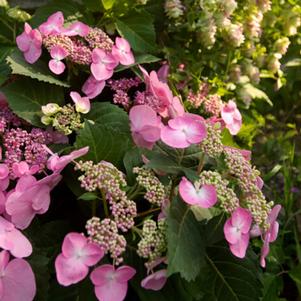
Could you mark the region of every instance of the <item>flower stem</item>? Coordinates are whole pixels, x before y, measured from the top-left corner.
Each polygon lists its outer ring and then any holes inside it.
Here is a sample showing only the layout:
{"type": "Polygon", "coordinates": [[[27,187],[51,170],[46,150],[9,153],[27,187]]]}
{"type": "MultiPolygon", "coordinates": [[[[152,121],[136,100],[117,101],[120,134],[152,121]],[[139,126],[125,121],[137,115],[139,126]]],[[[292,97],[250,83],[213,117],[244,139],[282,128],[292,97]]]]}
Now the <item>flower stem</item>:
{"type": "Polygon", "coordinates": [[[156,212],[161,210],[162,209],[158,207],[158,208],[149,209],[149,210],[142,212],[138,213],[136,217],[142,217],[148,215],[148,214],[156,212]]]}
{"type": "Polygon", "coordinates": [[[107,217],[109,216],[109,212],[106,198],[105,193],[102,189],[101,191],[102,199],[103,209],[104,207],[105,216],[107,217]]]}

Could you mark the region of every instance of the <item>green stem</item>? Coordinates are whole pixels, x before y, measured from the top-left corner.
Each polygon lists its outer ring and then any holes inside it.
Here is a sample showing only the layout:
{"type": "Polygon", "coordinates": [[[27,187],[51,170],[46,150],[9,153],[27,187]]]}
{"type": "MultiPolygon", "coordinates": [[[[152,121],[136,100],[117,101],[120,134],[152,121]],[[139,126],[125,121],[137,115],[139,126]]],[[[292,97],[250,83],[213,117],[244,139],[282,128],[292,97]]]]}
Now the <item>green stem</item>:
{"type": "Polygon", "coordinates": [[[107,217],[109,216],[109,212],[106,198],[105,193],[102,189],[101,192],[102,198],[102,202],[104,210],[105,216],[107,217]]]}
{"type": "Polygon", "coordinates": [[[204,164],[205,155],[203,152],[200,157],[199,162],[197,169],[197,173],[200,174],[203,168],[204,164]]]}
{"type": "Polygon", "coordinates": [[[138,213],[136,217],[142,217],[148,215],[148,214],[156,212],[161,210],[161,208],[152,208],[154,209],[150,209],[146,211],[139,213],[138,213]]]}

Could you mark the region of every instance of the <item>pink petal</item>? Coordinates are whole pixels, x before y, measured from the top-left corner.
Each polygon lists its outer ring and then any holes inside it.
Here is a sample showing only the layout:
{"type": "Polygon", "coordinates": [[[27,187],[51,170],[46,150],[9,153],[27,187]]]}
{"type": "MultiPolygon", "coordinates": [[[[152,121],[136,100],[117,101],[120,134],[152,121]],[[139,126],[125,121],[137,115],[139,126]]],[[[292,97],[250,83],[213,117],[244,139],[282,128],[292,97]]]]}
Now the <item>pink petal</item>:
{"type": "Polygon", "coordinates": [[[9,169],[7,165],[2,163],[0,165],[0,179],[2,180],[7,178],[9,174],[9,169]]]}
{"type": "Polygon", "coordinates": [[[48,64],[49,68],[53,73],[58,75],[63,73],[65,69],[66,66],[65,65],[63,62],[53,59],[51,60],[50,60],[48,64]]]}
{"type": "Polygon", "coordinates": [[[24,175],[29,174],[29,166],[26,161],[20,161],[22,162],[17,162],[13,163],[12,170],[14,174],[16,177],[20,177],[24,175]]]}
{"type": "Polygon", "coordinates": [[[3,293],[1,301],[32,301],[34,298],[36,292],[36,288],[35,279],[33,272],[29,264],[25,260],[21,259],[15,259],[10,261],[5,269],[4,276],[1,278],[3,287],[3,293]]]}
{"type": "Polygon", "coordinates": [[[48,209],[50,204],[50,188],[48,185],[44,184],[45,185],[36,185],[36,187],[33,187],[30,193],[32,196],[32,207],[36,212],[37,213],[41,214],[45,213],[48,209]]]}
{"type": "Polygon", "coordinates": [[[5,211],[6,195],[1,191],[0,192],[0,214],[3,214],[5,211]]]}
{"type": "Polygon", "coordinates": [[[268,232],[266,236],[265,235],[264,243],[262,247],[260,260],[260,264],[264,269],[266,265],[265,257],[266,258],[269,253],[270,249],[269,245],[270,239],[270,235],[268,232]]]}
{"type": "Polygon", "coordinates": [[[68,233],[65,237],[62,246],[62,251],[63,255],[67,258],[69,257],[73,257],[76,252],[81,250],[85,247],[87,243],[87,239],[86,237],[79,233],[74,232],[70,232],[72,233],[68,233]]]}
{"type": "Polygon", "coordinates": [[[126,66],[131,65],[135,63],[135,59],[133,54],[131,51],[125,52],[125,51],[120,49],[115,46],[113,46],[112,50],[112,54],[116,60],[117,61],[121,62],[119,63],[126,66]]]}
{"type": "Polygon", "coordinates": [[[280,207],[282,206],[278,204],[274,206],[269,214],[268,221],[270,223],[274,223],[272,222],[276,221],[277,218],[280,212],[282,207],[280,207]]]}
{"type": "Polygon", "coordinates": [[[90,27],[87,25],[79,21],[76,21],[67,28],[62,31],[64,35],[69,36],[74,36],[78,35],[82,37],[87,36],[90,30],[90,27]]]}
{"type": "Polygon", "coordinates": [[[145,125],[139,132],[139,134],[143,136],[144,139],[148,142],[155,142],[159,140],[160,138],[161,129],[159,127],[155,126],[145,125]]]}
{"type": "Polygon", "coordinates": [[[25,32],[23,32],[23,33],[16,37],[16,42],[19,49],[23,52],[24,52],[28,51],[30,44],[30,40],[31,40],[27,33],[25,32]]]}
{"type": "Polygon", "coordinates": [[[31,44],[29,47],[29,49],[25,52],[24,53],[25,60],[29,63],[32,64],[36,62],[38,60],[42,53],[42,49],[41,48],[37,48],[35,45],[31,44]]]}
{"type": "Polygon", "coordinates": [[[85,97],[81,97],[78,92],[71,92],[70,95],[76,106],[76,111],[81,113],[86,114],[90,111],[90,102],[89,98],[85,97]]]}
{"type": "Polygon", "coordinates": [[[104,264],[104,265],[98,267],[93,270],[90,276],[90,278],[92,282],[95,286],[99,286],[104,285],[113,278],[112,276],[114,275],[115,277],[115,269],[113,265],[108,264],[104,264]]]}
{"type": "Polygon", "coordinates": [[[241,235],[242,235],[241,231],[238,231],[237,228],[233,227],[232,223],[231,222],[232,219],[230,218],[225,222],[224,227],[224,234],[227,241],[231,244],[235,244],[241,239],[241,235]]]}
{"type": "Polygon", "coordinates": [[[102,248],[98,245],[94,243],[88,243],[83,249],[83,255],[82,262],[88,266],[92,266],[99,262],[103,257],[104,256],[104,252],[102,248]]]}
{"type": "Polygon", "coordinates": [[[167,270],[160,270],[156,272],[143,279],[141,282],[141,286],[145,289],[154,290],[154,291],[158,291],[162,289],[166,283],[167,279],[167,270]]]}
{"type": "Polygon", "coordinates": [[[107,69],[106,65],[101,63],[95,64],[96,63],[92,63],[90,68],[93,75],[98,81],[106,80],[112,77],[113,73],[113,70],[107,69]]]}
{"type": "Polygon", "coordinates": [[[132,278],[133,278],[136,273],[136,270],[133,268],[129,266],[120,266],[116,271],[116,280],[120,283],[127,282],[132,278]]]}
{"type": "Polygon", "coordinates": [[[250,212],[246,209],[238,207],[233,213],[231,219],[232,224],[234,227],[238,227],[240,228],[242,233],[248,233],[250,229],[252,222],[252,216],[250,212]]]}
{"type": "Polygon", "coordinates": [[[83,86],[82,88],[82,92],[84,93],[91,99],[95,98],[97,96],[101,93],[105,86],[105,81],[97,81],[92,74],[86,81],[83,86]]]}
{"type": "Polygon", "coordinates": [[[144,135],[142,135],[138,132],[132,132],[132,137],[134,141],[137,146],[151,150],[153,147],[155,143],[156,142],[150,142],[145,140],[143,136],[144,135]]]}
{"type": "Polygon", "coordinates": [[[241,239],[235,244],[230,244],[230,249],[233,255],[237,256],[235,257],[243,258],[245,257],[247,248],[248,248],[249,240],[249,235],[248,233],[246,234],[242,234],[241,239]]]}
{"type": "Polygon", "coordinates": [[[64,22],[64,17],[62,13],[62,12],[59,11],[53,14],[49,17],[48,18],[46,22],[42,23],[39,27],[40,32],[44,35],[58,34],[62,31],[64,22]]]}
{"type": "Polygon", "coordinates": [[[168,126],[164,126],[161,130],[161,140],[166,144],[169,146],[176,148],[185,148],[190,146],[190,143],[187,141],[186,136],[184,132],[180,130],[174,130],[168,126]]]}
{"type": "Polygon", "coordinates": [[[82,280],[87,276],[89,271],[88,267],[79,260],[73,257],[69,258],[66,258],[63,254],[59,254],[56,259],[55,261],[55,265],[57,280],[61,285],[66,286],[77,283],[82,280]]]}
{"type": "Polygon", "coordinates": [[[167,80],[169,72],[169,65],[165,63],[164,63],[157,72],[158,78],[161,82],[166,83],[167,83],[167,80]]]}
{"type": "Polygon", "coordinates": [[[50,51],[50,54],[53,59],[60,60],[65,59],[68,54],[67,52],[63,47],[59,46],[53,46],[50,51]]]}
{"type": "Polygon", "coordinates": [[[16,191],[22,192],[26,190],[36,184],[37,182],[36,178],[31,175],[25,175],[21,177],[20,178],[17,183],[16,187],[16,191]]]}
{"type": "Polygon", "coordinates": [[[276,220],[271,226],[269,230],[270,234],[270,238],[269,242],[273,242],[277,239],[279,228],[279,224],[276,220]]]}
{"type": "Polygon", "coordinates": [[[116,37],[115,42],[116,45],[118,49],[125,51],[125,52],[129,52],[131,49],[131,47],[129,43],[126,39],[120,37],[116,37]]]}
{"type": "Polygon", "coordinates": [[[158,118],[156,112],[150,107],[146,105],[137,105],[133,107],[132,107],[129,114],[129,118],[131,122],[131,127],[133,131],[140,131],[144,126],[151,125],[155,126],[158,125],[158,118]]]}

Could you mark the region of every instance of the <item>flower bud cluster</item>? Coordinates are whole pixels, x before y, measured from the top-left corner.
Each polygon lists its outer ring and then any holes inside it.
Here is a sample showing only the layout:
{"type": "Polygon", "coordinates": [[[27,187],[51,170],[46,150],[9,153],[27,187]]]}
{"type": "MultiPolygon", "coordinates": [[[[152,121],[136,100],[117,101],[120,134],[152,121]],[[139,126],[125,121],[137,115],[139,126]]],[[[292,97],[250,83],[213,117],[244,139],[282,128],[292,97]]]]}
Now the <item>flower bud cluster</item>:
{"type": "Polygon", "coordinates": [[[138,244],[137,254],[141,257],[148,260],[149,263],[154,261],[159,258],[165,253],[167,249],[166,232],[166,224],[165,219],[160,219],[157,223],[152,220],[145,220],[143,224],[142,234],[142,238],[138,244]]]}
{"type": "Polygon", "coordinates": [[[229,181],[225,179],[223,179],[221,175],[217,172],[213,171],[203,171],[200,175],[198,180],[200,185],[201,186],[205,184],[208,185],[214,185],[216,190],[217,196],[220,203],[221,208],[228,213],[232,213],[235,209],[239,207],[239,200],[233,189],[229,187],[229,181]]]}
{"type": "Polygon", "coordinates": [[[200,147],[202,151],[210,157],[215,158],[217,158],[222,154],[223,150],[223,145],[221,139],[221,127],[219,123],[217,123],[213,124],[208,122],[207,124],[206,122],[207,133],[207,137],[200,143],[200,147]]]}
{"type": "Polygon", "coordinates": [[[104,201],[108,201],[110,208],[112,214],[117,227],[122,231],[125,232],[134,226],[134,218],[136,217],[137,213],[136,203],[128,199],[125,191],[124,190],[127,184],[124,178],[123,173],[118,170],[115,166],[108,162],[104,161],[95,164],[91,161],[79,161],[74,169],[81,170],[84,174],[79,177],[80,184],[85,190],[90,191],[101,190],[104,201]]]}
{"type": "Polygon", "coordinates": [[[177,19],[183,15],[184,13],[184,7],[180,0],[166,0],[165,3],[165,11],[168,17],[168,18],[173,19],[177,19]]]}
{"type": "Polygon", "coordinates": [[[168,197],[164,186],[156,176],[152,170],[145,168],[135,167],[133,170],[134,173],[137,174],[136,180],[140,186],[142,186],[146,191],[144,198],[150,202],[150,203],[158,206],[161,207],[168,197]]]}
{"type": "Polygon", "coordinates": [[[87,233],[89,237],[90,241],[94,242],[101,246],[106,254],[110,253],[110,256],[113,260],[115,265],[120,265],[123,261],[122,255],[126,249],[126,240],[123,235],[118,234],[118,229],[116,223],[112,220],[108,218],[101,220],[97,217],[93,217],[87,221],[86,226],[87,233]]]}
{"type": "Polygon", "coordinates": [[[264,196],[258,183],[259,171],[252,167],[249,161],[245,159],[241,153],[238,150],[227,148],[226,147],[224,152],[225,158],[225,162],[231,174],[238,180],[238,184],[243,194],[243,200],[246,206],[250,211],[257,225],[264,229],[268,229],[267,218],[269,213],[273,205],[273,202],[267,202],[264,196]]]}
{"type": "Polygon", "coordinates": [[[73,131],[77,131],[83,127],[83,123],[81,120],[81,115],[75,109],[75,107],[70,104],[65,105],[62,107],[54,103],[50,103],[42,108],[44,114],[41,119],[41,122],[46,125],[52,125],[57,131],[61,132],[65,135],[70,135],[73,131]]]}

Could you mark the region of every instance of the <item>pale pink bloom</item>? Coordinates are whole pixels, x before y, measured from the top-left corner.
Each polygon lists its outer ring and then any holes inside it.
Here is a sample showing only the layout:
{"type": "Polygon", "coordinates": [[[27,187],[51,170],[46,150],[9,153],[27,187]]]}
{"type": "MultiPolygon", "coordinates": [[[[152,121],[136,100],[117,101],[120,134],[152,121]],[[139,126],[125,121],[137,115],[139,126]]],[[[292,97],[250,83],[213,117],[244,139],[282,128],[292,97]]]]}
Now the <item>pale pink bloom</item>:
{"type": "Polygon", "coordinates": [[[47,21],[41,24],[39,27],[40,32],[44,35],[55,35],[60,34],[63,29],[64,19],[63,13],[59,11],[55,13],[48,17],[47,21]]]}
{"type": "Polygon", "coordinates": [[[0,254],[0,301],[33,301],[36,293],[36,288],[35,277],[30,265],[23,259],[14,259],[9,262],[10,257],[8,251],[2,251],[0,254]]]}
{"type": "Polygon", "coordinates": [[[96,268],[91,274],[90,278],[95,287],[95,293],[99,301],[123,301],[126,296],[128,285],[128,281],[135,275],[136,271],[135,269],[129,266],[122,266],[116,269],[113,265],[106,264],[96,268]]]}
{"type": "MultiPolygon", "coordinates": [[[[13,224],[5,219],[1,216],[0,217],[0,247],[10,252],[13,256],[18,258],[27,257],[31,255],[32,251],[32,247],[30,242],[19,230],[15,228],[14,224],[13,224]]],[[[2,300],[1,297],[0,300],[2,300]]]]}
{"type": "Polygon", "coordinates": [[[59,46],[53,46],[51,49],[50,54],[52,58],[49,62],[49,67],[52,72],[58,75],[63,73],[65,69],[65,65],[62,61],[63,59],[67,57],[68,53],[67,52],[63,47],[59,46]]]}
{"type": "Polygon", "coordinates": [[[20,177],[14,190],[10,191],[5,204],[6,212],[11,216],[11,220],[15,225],[18,229],[23,229],[27,228],[36,214],[41,214],[45,213],[48,209],[50,204],[50,192],[53,187],[60,181],[61,177],[59,174],[54,174],[44,178],[41,180],[37,181],[35,177],[28,175],[20,177]]]}
{"type": "Polygon", "coordinates": [[[89,150],[89,147],[84,147],[80,149],[71,152],[70,154],[59,157],[58,155],[53,153],[48,147],[44,146],[45,150],[49,152],[52,156],[48,159],[47,164],[48,169],[49,169],[56,173],[60,173],[69,163],[78,158],[87,154],[89,150]]]}
{"type": "Polygon", "coordinates": [[[274,206],[272,210],[270,212],[267,221],[268,222],[270,226],[268,230],[264,233],[263,238],[264,243],[262,248],[260,262],[261,266],[264,267],[266,266],[265,258],[268,254],[270,249],[269,246],[270,243],[275,241],[277,238],[278,233],[279,229],[279,223],[277,222],[277,218],[281,209],[281,204],[280,206],[279,204],[274,206]]]}
{"type": "Polygon", "coordinates": [[[96,80],[100,81],[109,79],[113,74],[114,69],[118,64],[118,62],[112,54],[107,54],[104,50],[97,48],[93,50],[92,55],[92,63],[90,68],[92,73],[96,80]]]}
{"type": "Polygon", "coordinates": [[[224,226],[224,233],[225,237],[229,244],[231,252],[236,256],[240,258],[244,258],[246,253],[247,248],[249,243],[250,233],[250,229],[252,222],[252,216],[250,212],[246,209],[238,207],[233,213],[231,217],[227,220],[224,226]]]}
{"type": "Polygon", "coordinates": [[[17,162],[13,163],[12,167],[12,171],[16,177],[20,177],[24,175],[30,175],[34,174],[39,170],[39,166],[35,165],[30,168],[29,167],[28,163],[25,161],[19,161],[21,162],[17,162]]]}
{"type": "Polygon", "coordinates": [[[3,163],[1,163],[0,166],[0,191],[3,191],[7,189],[9,185],[9,169],[7,165],[3,163]]]}
{"type": "Polygon", "coordinates": [[[62,31],[63,34],[67,36],[74,36],[78,35],[82,37],[84,37],[89,34],[90,28],[90,27],[82,22],[78,21],[77,21],[73,23],[67,28],[64,28],[62,31]]]}
{"type": "Polygon", "coordinates": [[[161,122],[160,117],[158,117],[156,113],[153,109],[146,105],[138,105],[133,107],[132,107],[129,114],[129,118],[131,123],[131,130],[133,139],[136,144],[140,147],[151,149],[156,142],[160,139],[161,126],[161,122]]]}
{"type": "Polygon", "coordinates": [[[91,74],[84,84],[82,88],[82,92],[85,93],[88,98],[92,99],[99,95],[101,93],[105,86],[105,81],[103,80],[100,81],[96,80],[94,76],[92,75],[91,74]]]}
{"type": "Polygon", "coordinates": [[[168,121],[168,126],[164,126],[161,131],[161,140],[169,146],[176,148],[184,148],[188,147],[192,144],[197,144],[201,142],[207,136],[207,132],[206,127],[201,117],[197,115],[187,113],[177,117],[168,121]]]}
{"type": "Polygon", "coordinates": [[[83,114],[87,114],[90,110],[91,107],[90,100],[88,97],[81,97],[79,93],[75,92],[70,92],[70,96],[75,104],[76,111],[81,113],[83,114]]]}
{"type": "Polygon", "coordinates": [[[264,182],[262,178],[258,176],[257,175],[256,182],[256,186],[260,189],[262,189],[264,184],[264,182]]]}
{"type": "Polygon", "coordinates": [[[162,289],[166,283],[167,281],[167,270],[165,269],[161,270],[160,270],[148,276],[141,281],[141,286],[146,289],[151,290],[158,291],[162,289]]]}
{"type": "Polygon", "coordinates": [[[182,179],[179,185],[179,192],[182,198],[187,204],[194,205],[204,208],[209,208],[213,206],[214,206],[217,201],[217,196],[215,187],[212,185],[205,185],[201,186],[197,183],[193,184],[184,177],[182,177],[182,179]]]}
{"type": "Polygon", "coordinates": [[[36,62],[38,60],[42,53],[42,37],[40,32],[36,29],[32,29],[30,25],[26,22],[24,25],[24,32],[18,36],[17,35],[16,41],[18,48],[23,52],[25,60],[29,63],[32,64],[36,62]]]}
{"type": "Polygon", "coordinates": [[[112,49],[112,53],[116,60],[120,62],[120,64],[125,65],[129,65],[134,64],[135,60],[129,43],[126,39],[120,37],[116,37],[115,42],[115,44],[112,49]]]}
{"type": "Polygon", "coordinates": [[[100,246],[94,243],[88,241],[86,237],[79,233],[72,232],[66,235],[63,242],[62,247],[62,252],[57,257],[55,261],[55,265],[57,280],[61,285],[66,286],[77,283],[85,278],[88,274],[89,268],[99,262],[104,255],[104,252],[100,246]]]}
{"type": "Polygon", "coordinates": [[[239,131],[241,127],[242,123],[242,117],[239,110],[238,110],[235,102],[231,100],[227,104],[223,104],[221,112],[221,116],[227,128],[231,134],[232,135],[236,135],[239,131]]]}

